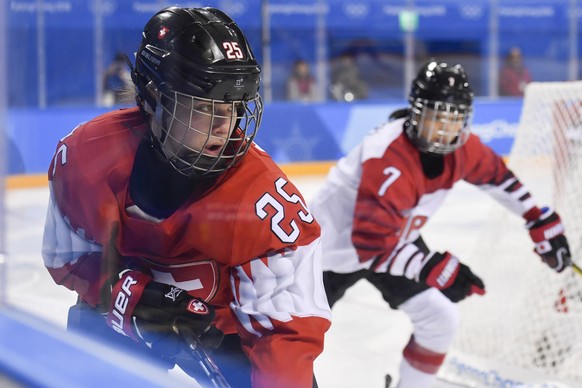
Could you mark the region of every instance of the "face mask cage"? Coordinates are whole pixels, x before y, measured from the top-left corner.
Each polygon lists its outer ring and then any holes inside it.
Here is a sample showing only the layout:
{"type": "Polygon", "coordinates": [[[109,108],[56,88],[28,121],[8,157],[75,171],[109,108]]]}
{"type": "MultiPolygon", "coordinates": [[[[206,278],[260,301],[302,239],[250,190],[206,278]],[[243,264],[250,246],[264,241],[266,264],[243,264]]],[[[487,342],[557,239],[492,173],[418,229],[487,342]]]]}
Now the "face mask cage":
{"type": "Polygon", "coordinates": [[[188,177],[217,175],[234,165],[245,155],[252,143],[260,125],[263,111],[263,104],[260,96],[244,101],[227,101],[207,99],[173,91],[168,93],[160,93],[152,123],[152,131],[159,144],[162,153],[178,172],[188,177]]]}
{"type": "Polygon", "coordinates": [[[412,103],[407,134],[413,143],[423,152],[427,152],[439,154],[447,154],[452,152],[466,143],[470,133],[470,126],[472,118],[472,107],[464,104],[454,104],[446,102],[417,99],[412,103]]]}

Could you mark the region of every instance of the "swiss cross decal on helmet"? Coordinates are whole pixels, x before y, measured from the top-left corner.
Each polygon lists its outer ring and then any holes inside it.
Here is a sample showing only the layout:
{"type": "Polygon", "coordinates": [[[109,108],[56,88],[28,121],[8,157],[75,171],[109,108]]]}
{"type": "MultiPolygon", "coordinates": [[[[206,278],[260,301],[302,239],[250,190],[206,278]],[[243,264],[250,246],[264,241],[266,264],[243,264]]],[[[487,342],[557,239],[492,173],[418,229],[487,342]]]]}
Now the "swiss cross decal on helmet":
{"type": "Polygon", "coordinates": [[[136,63],[131,78],[136,86],[136,101],[148,117],[152,144],[177,171],[189,177],[220,174],[237,163],[247,152],[253,141],[261,121],[263,105],[259,92],[261,70],[243,33],[233,20],[222,11],[212,8],[191,8],[169,7],[160,11],[151,18],[144,28],[141,45],[136,55],[136,63]]]}
{"type": "Polygon", "coordinates": [[[158,34],[158,39],[160,40],[164,38],[169,30],[166,27],[162,26],[159,31],[158,34]]]}
{"type": "Polygon", "coordinates": [[[472,114],[473,91],[469,85],[468,79],[462,66],[458,64],[451,66],[446,63],[439,63],[433,60],[422,66],[412,84],[409,96],[410,108],[410,113],[405,125],[406,135],[423,152],[446,154],[452,152],[463,145],[469,137],[472,114]]]}

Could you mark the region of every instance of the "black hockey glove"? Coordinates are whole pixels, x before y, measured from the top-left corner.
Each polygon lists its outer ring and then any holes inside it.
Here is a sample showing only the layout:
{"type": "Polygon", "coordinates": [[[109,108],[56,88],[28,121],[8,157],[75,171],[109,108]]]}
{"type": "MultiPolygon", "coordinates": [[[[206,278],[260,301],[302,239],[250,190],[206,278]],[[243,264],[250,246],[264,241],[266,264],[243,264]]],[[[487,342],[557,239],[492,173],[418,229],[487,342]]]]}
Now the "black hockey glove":
{"type": "Polygon", "coordinates": [[[471,271],[469,267],[463,264],[454,256],[448,252],[440,253],[436,251],[428,255],[424,265],[419,274],[419,280],[432,287],[439,289],[448,298],[453,302],[458,302],[473,294],[485,295],[485,287],[483,281],[471,271]]]}
{"type": "Polygon", "coordinates": [[[570,251],[568,242],[564,234],[564,227],[558,214],[548,207],[543,207],[541,216],[536,220],[526,223],[530,236],[535,244],[534,250],[549,267],[558,272],[562,272],[564,269],[572,264],[570,251]]]}
{"type": "Polygon", "coordinates": [[[185,290],[166,284],[153,281],[150,276],[135,270],[129,270],[121,273],[121,277],[112,287],[111,302],[108,313],[107,322],[115,331],[128,336],[137,341],[143,340],[157,352],[166,356],[177,354],[180,350],[180,346],[184,345],[178,335],[180,327],[187,326],[199,339],[202,345],[209,348],[215,348],[219,346],[224,335],[221,331],[212,325],[215,314],[213,307],[200,300],[189,295],[185,290]]]}

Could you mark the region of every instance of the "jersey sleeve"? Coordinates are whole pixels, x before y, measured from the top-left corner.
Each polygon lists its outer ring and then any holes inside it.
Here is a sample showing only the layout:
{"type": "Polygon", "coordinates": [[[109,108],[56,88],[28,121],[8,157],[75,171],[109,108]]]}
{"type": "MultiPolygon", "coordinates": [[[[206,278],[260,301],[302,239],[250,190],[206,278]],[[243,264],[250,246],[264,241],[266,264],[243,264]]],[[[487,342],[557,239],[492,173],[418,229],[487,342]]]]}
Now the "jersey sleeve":
{"type": "MultiPolygon", "coordinates": [[[[330,326],[331,315],[323,285],[321,229],[306,207],[303,199],[296,187],[283,176],[275,173],[252,184],[245,194],[243,203],[253,204],[252,217],[259,222],[242,223],[233,239],[236,246],[233,251],[243,255],[247,252],[256,251],[261,245],[263,254],[234,266],[231,271],[230,279],[233,298],[230,307],[236,318],[237,331],[243,339],[243,345],[252,365],[253,387],[312,387],[313,362],[323,349],[324,334],[330,326]],[[257,187],[265,187],[263,191],[257,187]]],[[[239,215],[238,219],[242,221],[246,218],[239,215]]]]}
{"type": "MultiPolygon", "coordinates": [[[[110,158],[107,151],[112,149],[107,135],[94,137],[94,133],[102,133],[101,125],[108,126],[115,135],[130,133],[123,126],[124,119],[114,119],[110,117],[79,125],[57,143],[55,153],[48,170],[48,176],[50,197],[43,238],[42,256],[45,266],[56,283],[77,292],[84,301],[95,307],[100,301],[100,290],[113,273],[117,272],[118,267],[111,264],[120,259],[112,254],[113,250],[105,248],[110,244],[113,227],[119,224],[115,215],[119,211],[112,193],[107,196],[109,202],[105,203],[99,200],[101,194],[111,192],[110,185],[112,181],[104,174],[123,168],[130,170],[130,158],[122,159],[116,154],[110,158]],[[102,216],[109,211],[113,213],[111,217],[102,216]]],[[[113,138],[111,143],[120,144],[120,148],[129,155],[129,146],[122,141],[116,142],[113,138]]],[[[132,139],[134,135],[126,135],[132,139]]]]}
{"type": "Polygon", "coordinates": [[[323,349],[324,332],[329,328],[331,315],[323,287],[321,261],[321,244],[318,238],[310,244],[249,262],[233,269],[231,280],[235,296],[231,307],[238,319],[239,332],[244,340],[246,352],[253,366],[253,386],[262,387],[311,387],[313,375],[313,362],[323,349]]]}
{"type": "Polygon", "coordinates": [[[72,230],[56,205],[52,193],[52,186],[49,185],[50,195],[43,237],[42,254],[45,266],[56,283],[77,292],[84,301],[94,306],[99,303],[100,288],[108,278],[108,274],[102,271],[102,246],[85,238],[72,230]]]}
{"type": "Polygon", "coordinates": [[[515,214],[523,217],[527,219],[531,218],[529,214],[538,214],[539,212],[534,198],[528,189],[514,174],[506,165],[502,158],[498,155],[489,147],[481,142],[477,136],[472,136],[466,145],[465,154],[465,158],[471,161],[467,164],[469,168],[464,179],[468,182],[474,184],[493,197],[496,201],[515,214]]]}

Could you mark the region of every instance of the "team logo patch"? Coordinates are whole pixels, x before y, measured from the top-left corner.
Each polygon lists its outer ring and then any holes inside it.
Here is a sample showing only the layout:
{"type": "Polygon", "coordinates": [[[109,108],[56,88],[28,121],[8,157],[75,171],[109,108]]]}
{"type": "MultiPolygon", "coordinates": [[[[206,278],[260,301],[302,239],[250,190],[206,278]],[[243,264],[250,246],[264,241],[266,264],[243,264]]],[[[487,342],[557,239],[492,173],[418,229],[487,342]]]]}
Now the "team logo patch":
{"type": "Polygon", "coordinates": [[[164,266],[149,262],[154,279],[156,281],[174,286],[187,292],[191,295],[205,301],[212,300],[218,290],[219,280],[219,273],[217,265],[213,260],[202,260],[193,263],[164,266]]]}
{"type": "Polygon", "coordinates": [[[175,287],[172,287],[168,293],[166,294],[165,295],[166,298],[170,299],[175,302],[177,297],[178,297],[183,290],[175,287]]]}
{"type": "Polygon", "coordinates": [[[202,302],[198,300],[194,299],[189,302],[189,303],[187,307],[187,310],[195,314],[204,315],[208,314],[209,312],[208,307],[202,302]]]}

